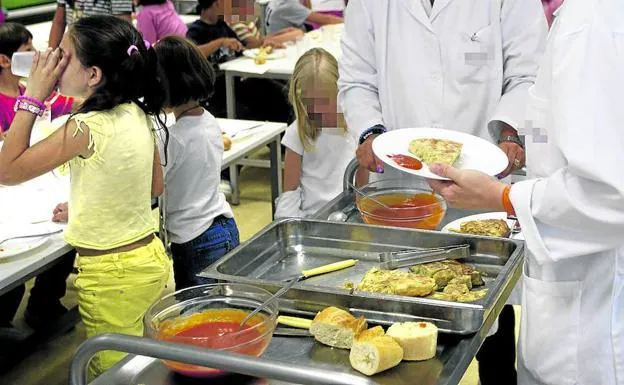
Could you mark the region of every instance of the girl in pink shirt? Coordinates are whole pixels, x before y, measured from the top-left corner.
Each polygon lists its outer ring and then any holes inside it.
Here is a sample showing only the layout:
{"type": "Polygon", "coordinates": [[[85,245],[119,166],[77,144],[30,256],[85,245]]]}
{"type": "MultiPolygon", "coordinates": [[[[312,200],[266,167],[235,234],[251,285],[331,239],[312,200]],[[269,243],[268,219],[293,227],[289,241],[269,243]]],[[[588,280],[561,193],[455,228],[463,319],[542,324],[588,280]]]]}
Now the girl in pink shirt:
{"type": "Polygon", "coordinates": [[[141,8],[137,15],[137,28],[142,34],[144,38],[152,44],[167,36],[174,35],[185,37],[188,28],[177,13],[172,3],[168,0],[140,0],[139,4],[141,8]]]}

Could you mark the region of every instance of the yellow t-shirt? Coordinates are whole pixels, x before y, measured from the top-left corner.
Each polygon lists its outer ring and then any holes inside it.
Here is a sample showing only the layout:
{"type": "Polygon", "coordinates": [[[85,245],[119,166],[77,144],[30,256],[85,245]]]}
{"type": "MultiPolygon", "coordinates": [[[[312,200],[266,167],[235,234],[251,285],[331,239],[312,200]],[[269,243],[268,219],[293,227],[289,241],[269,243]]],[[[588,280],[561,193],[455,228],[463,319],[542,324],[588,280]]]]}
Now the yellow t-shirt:
{"type": "Polygon", "coordinates": [[[64,235],[65,241],[73,246],[101,250],[111,249],[132,243],[154,232],[156,228],[151,212],[151,194],[153,161],[155,145],[151,119],[134,103],[124,103],[108,111],[79,114],[73,117],[77,124],[77,131],[89,129],[90,141],[89,146],[94,152],[88,159],[77,157],[69,162],[71,180],[68,225],[64,235]]]}

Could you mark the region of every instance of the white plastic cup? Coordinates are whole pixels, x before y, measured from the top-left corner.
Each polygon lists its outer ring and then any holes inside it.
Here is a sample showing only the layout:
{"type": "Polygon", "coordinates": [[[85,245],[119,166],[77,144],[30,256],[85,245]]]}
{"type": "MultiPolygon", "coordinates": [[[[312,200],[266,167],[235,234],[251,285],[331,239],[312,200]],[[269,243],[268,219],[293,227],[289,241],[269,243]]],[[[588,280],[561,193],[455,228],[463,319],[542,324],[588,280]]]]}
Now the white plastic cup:
{"type": "Polygon", "coordinates": [[[12,55],[11,68],[12,73],[17,76],[24,77],[28,77],[32,66],[33,60],[35,53],[34,51],[26,51],[22,52],[16,52],[12,55]]]}

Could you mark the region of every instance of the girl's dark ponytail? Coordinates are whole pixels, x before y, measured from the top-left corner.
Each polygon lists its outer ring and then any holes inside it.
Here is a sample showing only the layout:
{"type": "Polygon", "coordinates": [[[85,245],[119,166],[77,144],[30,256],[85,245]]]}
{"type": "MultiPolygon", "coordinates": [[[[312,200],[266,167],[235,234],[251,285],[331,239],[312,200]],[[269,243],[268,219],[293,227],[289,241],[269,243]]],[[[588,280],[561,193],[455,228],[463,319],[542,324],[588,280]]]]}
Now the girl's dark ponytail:
{"type": "Polygon", "coordinates": [[[82,104],[77,113],[109,110],[123,103],[135,102],[146,114],[153,116],[157,122],[157,130],[165,130],[165,165],[166,163],[166,151],[169,135],[166,125],[162,118],[164,105],[168,98],[167,92],[168,88],[167,81],[159,65],[157,56],[153,48],[143,40],[142,35],[128,22],[113,16],[91,16],[81,18],[73,24],[68,32],[75,48],[77,58],[84,67],[96,66],[101,69],[103,78],[100,85],[82,104]]]}

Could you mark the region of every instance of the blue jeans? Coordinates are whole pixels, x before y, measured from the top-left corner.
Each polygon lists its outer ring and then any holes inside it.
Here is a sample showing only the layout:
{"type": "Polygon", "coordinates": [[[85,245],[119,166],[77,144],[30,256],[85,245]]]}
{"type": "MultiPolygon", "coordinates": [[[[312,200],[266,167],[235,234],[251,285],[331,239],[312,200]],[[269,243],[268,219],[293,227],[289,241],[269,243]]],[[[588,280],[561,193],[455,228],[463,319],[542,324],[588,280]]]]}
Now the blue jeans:
{"type": "Polygon", "coordinates": [[[176,290],[180,290],[188,287],[206,284],[215,283],[215,280],[196,276],[202,271],[240,244],[239,233],[236,223],[233,218],[228,218],[220,216],[215,218],[211,226],[203,233],[196,238],[188,242],[181,244],[171,243],[171,251],[173,255],[173,267],[176,286],[176,290]]]}

